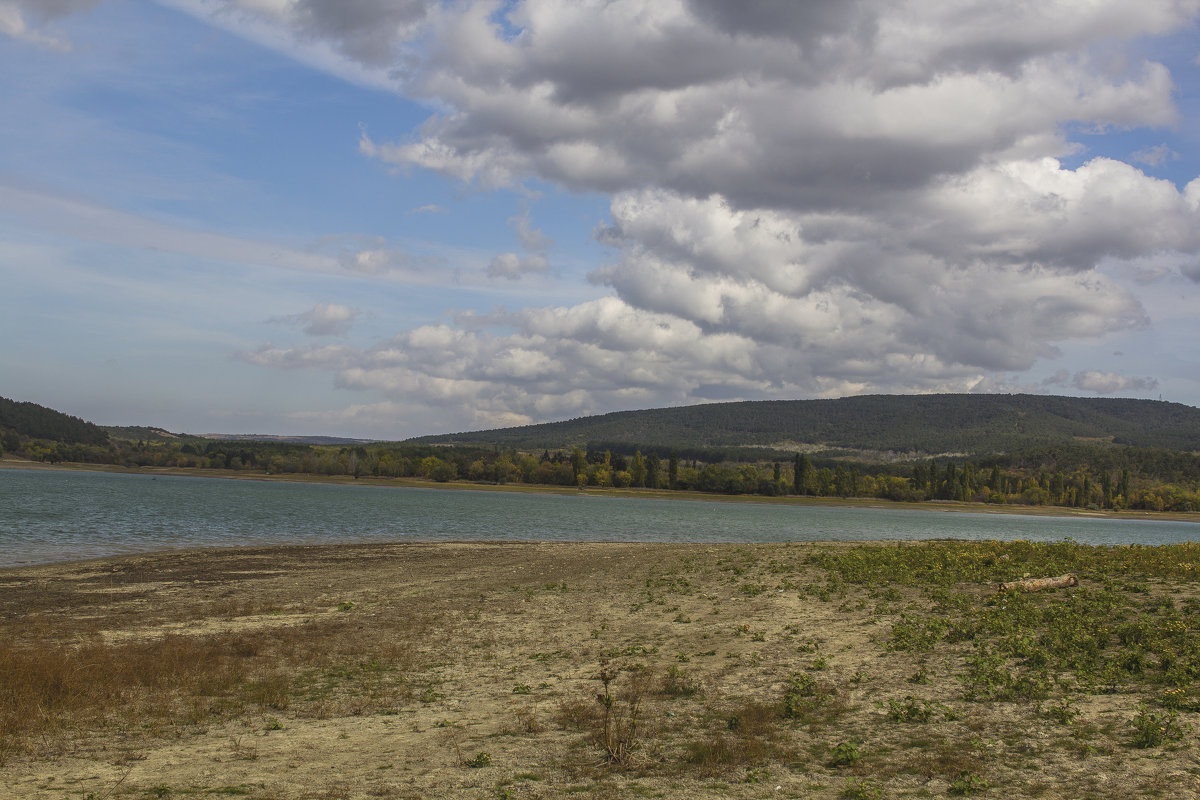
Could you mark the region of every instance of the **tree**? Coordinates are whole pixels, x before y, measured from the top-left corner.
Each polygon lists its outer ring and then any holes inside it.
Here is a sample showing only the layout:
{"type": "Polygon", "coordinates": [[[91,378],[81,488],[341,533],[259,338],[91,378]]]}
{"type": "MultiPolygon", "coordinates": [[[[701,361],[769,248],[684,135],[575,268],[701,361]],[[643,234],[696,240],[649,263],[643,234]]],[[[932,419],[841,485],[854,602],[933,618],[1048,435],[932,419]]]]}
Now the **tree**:
{"type": "Polygon", "coordinates": [[[646,484],[647,471],[645,461],[640,450],[635,453],[632,465],[629,471],[632,486],[639,487],[644,487],[646,484]]]}
{"type": "Polygon", "coordinates": [[[645,484],[648,488],[655,489],[659,488],[659,481],[660,461],[657,453],[651,452],[646,461],[646,475],[645,484]]]}
{"type": "Polygon", "coordinates": [[[805,495],[809,493],[809,487],[811,483],[811,478],[812,466],[808,458],[803,453],[797,453],[794,462],[793,487],[795,493],[805,495]]]}
{"type": "Polygon", "coordinates": [[[678,457],[673,450],[669,459],[668,476],[670,489],[675,489],[679,488],[679,464],[678,457]]]}

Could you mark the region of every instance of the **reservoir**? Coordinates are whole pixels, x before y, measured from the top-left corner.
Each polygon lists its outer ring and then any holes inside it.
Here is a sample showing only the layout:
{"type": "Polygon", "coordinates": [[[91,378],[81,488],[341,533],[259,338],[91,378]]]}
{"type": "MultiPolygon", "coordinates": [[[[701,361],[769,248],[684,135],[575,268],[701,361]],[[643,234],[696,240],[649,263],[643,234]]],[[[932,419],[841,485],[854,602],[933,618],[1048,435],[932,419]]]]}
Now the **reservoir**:
{"type": "Polygon", "coordinates": [[[904,540],[943,538],[1052,541],[1068,539],[1087,544],[1164,544],[1200,540],[1200,524],[1179,521],[1115,519],[758,503],[612,497],[598,492],[568,495],[447,489],[293,483],[58,470],[0,469],[0,567],[56,562],[130,553],[210,547],[414,541],[521,540],[540,541],[735,542],[904,540]]]}

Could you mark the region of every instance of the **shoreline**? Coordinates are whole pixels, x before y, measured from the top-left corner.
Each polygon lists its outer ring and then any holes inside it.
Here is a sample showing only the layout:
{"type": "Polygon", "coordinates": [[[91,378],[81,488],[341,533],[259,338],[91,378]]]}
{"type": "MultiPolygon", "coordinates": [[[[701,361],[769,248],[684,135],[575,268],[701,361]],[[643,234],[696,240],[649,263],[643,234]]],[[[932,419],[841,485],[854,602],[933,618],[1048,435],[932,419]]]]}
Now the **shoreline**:
{"type": "Polygon", "coordinates": [[[477,483],[463,481],[440,482],[413,478],[389,478],[315,475],[293,473],[274,475],[268,473],[202,468],[123,467],[115,465],[68,463],[51,464],[3,456],[0,460],[0,469],[23,469],[53,471],[77,471],[121,474],[204,478],[309,484],[431,489],[457,491],[505,492],[562,495],[584,495],[598,497],[682,500],[692,502],[721,502],[924,511],[1127,520],[1168,521],[1200,523],[1200,512],[1090,510],[1056,506],[1003,505],[971,502],[939,501],[906,502],[882,500],[875,498],[840,498],[790,495],[779,497],[752,495],[728,495],[679,490],[559,487],[548,485],[477,483]]]}

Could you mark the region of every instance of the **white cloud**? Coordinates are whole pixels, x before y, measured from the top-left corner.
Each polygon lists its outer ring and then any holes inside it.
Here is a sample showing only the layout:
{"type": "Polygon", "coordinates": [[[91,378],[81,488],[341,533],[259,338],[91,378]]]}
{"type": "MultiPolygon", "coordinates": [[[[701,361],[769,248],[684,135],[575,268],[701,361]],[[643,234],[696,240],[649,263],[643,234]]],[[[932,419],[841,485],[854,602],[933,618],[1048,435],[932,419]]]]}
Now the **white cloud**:
{"type": "Polygon", "coordinates": [[[553,240],[543,234],[541,230],[533,227],[527,208],[522,213],[509,219],[508,223],[515,231],[526,255],[509,252],[501,254],[492,259],[486,271],[489,277],[517,280],[526,275],[547,273],[551,270],[546,251],[553,245],[553,240]]]}
{"type": "Polygon", "coordinates": [[[359,312],[351,307],[335,303],[322,303],[307,311],[297,314],[271,318],[270,322],[299,326],[307,336],[342,336],[348,332],[359,312]]]}
{"type": "Polygon", "coordinates": [[[1072,379],[1072,384],[1075,388],[1100,394],[1112,394],[1118,392],[1128,392],[1139,393],[1155,390],[1158,386],[1158,381],[1153,378],[1132,378],[1109,372],[1091,371],[1077,372],[1072,379]]]}
{"type": "Polygon", "coordinates": [[[66,52],[72,50],[72,44],[68,39],[48,33],[44,30],[44,26],[52,20],[85,10],[96,4],[97,0],[0,0],[0,32],[13,38],[26,41],[46,49],[66,52]]]}
{"type": "Polygon", "coordinates": [[[1166,144],[1161,144],[1137,150],[1131,155],[1131,159],[1136,162],[1145,164],[1152,167],[1160,167],[1168,162],[1179,158],[1179,154],[1174,151],[1166,144]]]}
{"type": "Polygon", "coordinates": [[[540,255],[532,255],[522,256],[510,252],[498,255],[489,264],[487,270],[487,276],[516,280],[525,275],[545,273],[549,271],[549,264],[546,258],[540,255]]]}
{"type": "Polygon", "coordinates": [[[1042,388],[1068,388],[1100,394],[1128,393],[1133,394],[1149,392],[1157,389],[1159,384],[1157,379],[1149,377],[1129,377],[1117,373],[1093,370],[1075,372],[1073,376],[1067,369],[1060,369],[1040,383],[1042,388]]]}

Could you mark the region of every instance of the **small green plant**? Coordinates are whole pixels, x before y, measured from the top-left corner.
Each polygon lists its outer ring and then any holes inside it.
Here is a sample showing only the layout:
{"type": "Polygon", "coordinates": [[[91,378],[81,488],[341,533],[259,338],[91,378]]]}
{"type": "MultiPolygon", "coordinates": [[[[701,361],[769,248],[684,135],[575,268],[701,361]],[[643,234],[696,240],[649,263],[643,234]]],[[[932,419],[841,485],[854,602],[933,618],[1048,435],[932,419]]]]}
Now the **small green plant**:
{"type": "Polygon", "coordinates": [[[827,765],[834,768],[851,767],[856,765],[861,762],[862,757],[857,743],[849,741],[843,741],[831,748],[831,755],[827,765]]]}
{"type": "Polygon", "coordinates": [[[965,796],[981,792],[988,788],[988,782],[980,776],[970,771],[964,771],[957,776],[951,783],[948,790],[949,794],[959,796],[965,796]]]}
{"type": "Polygon", "coordinates": [[[789,718],[802,717],[804,709],[810,705],[809,700],[816,695],[816,681],[812,676],[806,673],[794,673],[790,678],[785,690],[783,701],[783,715],[789,718]]]}
{"type": "Polygon", "coordinates": [[[825,671],[828,667],[828,658],[823,654],[818,654],[813,660],[810,665],[810,669],[816,671],[825,671]]]}
{"type": "Polygon", "coordinates": [[[1136,747],[1143,748],[1158,747],[1170,740],[1177,740],[1183,737],[1184,730],[1178,719],[1178,714],[1172,710],[1160,712],[1152,712],[1143,704],[1138,706],[1138,711],[1130,723],[1133,729],[1133,743],[1136,747]]]}
{"type": "Polygon", "coordinates": [[[342,612],[346,612],[352,610],[355,606],[354,602],[348,601],[343,601],[338,604],[337,609],[342,612]]]}
{"type": "Polygon", "coordinates": [[[481,751],[472,758],[465,761],[465,765],[471,768],[482,768],[490,766],[492,763],[492,758],[487,752],[481,751]]]}
{"type": "Polygon", "coordinates": [[[674,697],[692,697],[700,691],[699,683],[678,666],[671,665],[667,670],[662,682],[662,689],[665,694],[674,697]]]}
{"type": "Polygon", "coordinates": [[[888,710],[887,715],[889,720],[896,722],[925,723],[931,721],[936,705],[931,701],[922,701],[910,696],[905,697],[903,701],[887,700],[888,710]]]}
{"type": "Polygon", "coordinates": [[[524,695],[528,695],[532,693],[532,689],[528,684],[515,684],[512,690],[513,694],[524,695]]]}
{"type": "Polygon", "coordinates": [[[848,778],[838,797],[844,800],[880,800],[882,793],[881,786],[867,779],[848,778]]]}
{"type": "Polygon", "coordinates": [[[928,684],[928,671],[924,668],[922,668],[906,679],[907,683],[918,685],[924,685],[928,684]]]}
{"type": "Polygon", "coordinates": [[[1073,705],[1073,700],[1069,697],[1065,697],[1060,703],[1053,703],[1045,707],[1043,713],[1048,717],[1063,725],[1069,725],[1078,717],[1080,712],[1073,705]]]}
{"type": "Polygon", "coordinates": [[[768,773],[765,768],[755,767],[747,767],[743,779],[743,783],[753,785],[758,784],[767,779],[768,773]]]}

